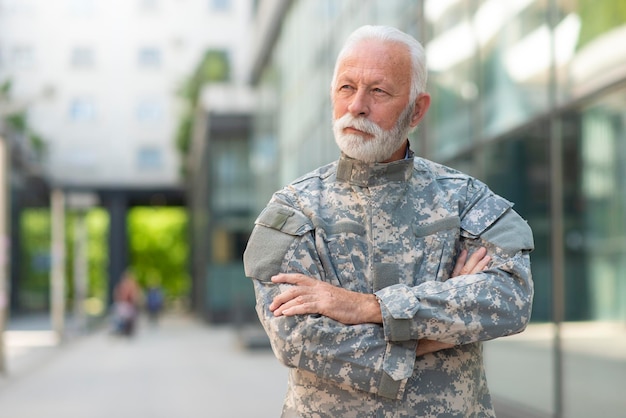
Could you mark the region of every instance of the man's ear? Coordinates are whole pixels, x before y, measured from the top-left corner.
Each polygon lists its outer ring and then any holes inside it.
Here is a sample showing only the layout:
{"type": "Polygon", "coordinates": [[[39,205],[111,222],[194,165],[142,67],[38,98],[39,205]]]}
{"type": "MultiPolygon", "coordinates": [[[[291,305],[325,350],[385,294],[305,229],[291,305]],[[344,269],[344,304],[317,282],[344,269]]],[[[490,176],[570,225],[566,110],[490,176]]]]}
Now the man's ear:
{"type": "Polygon", "coordinates": [[[414,127],[419,124],[426,114],[430,106],[431,100],[431,96],[427,93],[419,94],[415,101],[415,105],[413,113],[411,119],[410,127],[414,127]]]}

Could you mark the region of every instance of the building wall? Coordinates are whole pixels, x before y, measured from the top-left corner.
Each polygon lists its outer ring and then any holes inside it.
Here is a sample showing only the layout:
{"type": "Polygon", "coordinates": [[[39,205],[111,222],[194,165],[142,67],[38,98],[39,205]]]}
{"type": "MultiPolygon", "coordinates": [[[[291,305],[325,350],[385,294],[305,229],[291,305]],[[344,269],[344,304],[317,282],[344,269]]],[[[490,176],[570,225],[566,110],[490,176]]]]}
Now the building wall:
{"type": "Polygon", "coordinates": [[[626,402],[616,389],[626,372],[626,201],[626,54],[621,53],[626,42],[626,7],[619,1],[516,0],[426,0],[422,2],[397,0],[371,1],[294,0],[281,23],[281,30],[258,79],[259,103],[253,140],[257,159],[267,163],[254,166],[258,192],[257,203],[259,211],[274,190],[314,168],[338,157],[330,126],[329,85],[336,55],[348,33],[364,24],[391,24],[417,37],[426,46],[429,72],[429,90],[434,100],[426,120],[412,139],[412,146],[420,155],[463,170],[487,182],[493,190],[514,202],[516,210],[529,221],[535,235],[536,249],[531,256],[536,290],[532,323],[523,334],[485,344],[490,387],[495,397],[508,405],[520,405],[524,416],[587,417],[602,411],[602,416],[617,417],[623,414],[626,402]]]}
{"type": "Polygon", "coordinates": [[[181,104],[177,95],[185,80],[199,63],[206,49],[226,50],[229,57],[232,81],[242,82],[247,73],[248,31],[252,2],[229,0],[66,0],[58,1],[36,0],[0,0],[0,82],[12,78],[15,100],[30,104],[29,123],[48,144],[48,169],[54,181],[69,186],[103,186],[112,187],[171,186],[179,184],[180,166],[174,140],[181,104]]]}

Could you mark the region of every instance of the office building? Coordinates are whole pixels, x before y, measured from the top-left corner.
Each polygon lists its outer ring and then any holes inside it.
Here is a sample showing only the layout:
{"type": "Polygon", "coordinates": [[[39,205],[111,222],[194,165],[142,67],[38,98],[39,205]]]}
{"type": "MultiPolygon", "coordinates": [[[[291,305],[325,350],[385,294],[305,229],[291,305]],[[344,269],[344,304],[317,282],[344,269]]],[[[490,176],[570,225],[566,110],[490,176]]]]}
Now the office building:
{"type": "Polygon", "coordinates": [[[531,257],[535,283],[535,296],[532,323],[524,333],[485,344],[489,382],[496,400],[521,417],[622,417],[626,406],[621,390],[626,374],[626,53],[626,9],[621,1],[509,0],[383,0],[296,0],[258,2],[258,44],[253,51],[251,80],[258,93],[252,143],[257,213],[276,189],[314,168],[337,158],[339,152],[332,137],[329,89],[335,58],[347,35],[362,24],[385,24],[399,27],[424,43],[427,54],[432,105],[426,120],[411,139],[412,148],[420,155],[470,173],[489,184],[495,192],[515,202],[515,209],[528,221],[534,232],[536,248],[531,257]]]}

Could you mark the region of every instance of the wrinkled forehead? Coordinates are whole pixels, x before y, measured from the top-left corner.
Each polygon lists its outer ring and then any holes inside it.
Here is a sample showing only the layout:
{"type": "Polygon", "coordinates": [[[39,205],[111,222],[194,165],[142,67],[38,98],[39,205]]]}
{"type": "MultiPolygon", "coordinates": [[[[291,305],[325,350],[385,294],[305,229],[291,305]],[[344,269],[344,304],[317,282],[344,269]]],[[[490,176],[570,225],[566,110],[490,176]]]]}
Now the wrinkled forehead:
{"type": "Polygon", "coordinates": [[[388,78],[396,78],[400,80],[410,79],[411,75],[411,59],[409,51],[407,47],[399,42],[375,40],[368,39],[357,42],[348,49],[339,57],[336,68],[335,77],[338,78],[349,73],[374,74],[379,77],[388,78]]]}

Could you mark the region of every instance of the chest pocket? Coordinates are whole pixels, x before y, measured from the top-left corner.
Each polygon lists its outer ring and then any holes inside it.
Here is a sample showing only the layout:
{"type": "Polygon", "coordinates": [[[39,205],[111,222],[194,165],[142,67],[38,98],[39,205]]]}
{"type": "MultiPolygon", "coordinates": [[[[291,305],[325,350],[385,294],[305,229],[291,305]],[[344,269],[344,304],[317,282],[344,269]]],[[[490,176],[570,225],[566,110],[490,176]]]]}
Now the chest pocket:
{"type": "Polygon", "coordinates": [[[351,221],[342,221],[332,225],[318,225],[316,231],[317,236],[322,239],[325,248],[318,248],[323,265],[331,266],[333,275],[343,287],[353,291],[366,292],[369,287],[365,273],[367,266],[368,249],[365,228],[361,224],[351,221]]]}
{"type": "Polygon", "coordinates": [[[413,225],[413,232],[416,240],[414,249],[415,253],[412,278],[412,283],[406,283],[409,285],[416,285],[426,281],[431,281],[435,280],[440,281],[447,280],[453,269],[454,265],[454,257],[458,249],[457,245],[460,235],[460,218],[456,216],[438,220],[434,222],[420,225],[416,224],[413,225]]]}

